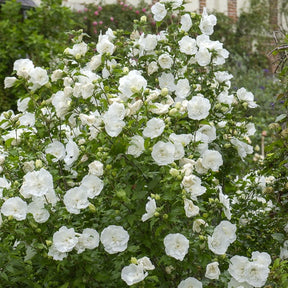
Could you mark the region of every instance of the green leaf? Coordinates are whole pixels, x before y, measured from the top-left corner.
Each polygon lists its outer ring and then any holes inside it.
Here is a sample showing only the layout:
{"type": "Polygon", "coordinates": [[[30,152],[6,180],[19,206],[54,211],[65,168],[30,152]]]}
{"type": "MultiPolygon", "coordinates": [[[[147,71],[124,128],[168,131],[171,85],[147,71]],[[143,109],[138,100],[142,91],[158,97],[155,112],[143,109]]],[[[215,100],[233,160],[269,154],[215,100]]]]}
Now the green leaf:
{"type": "Polygon", "coordinates": [[[135,245],[131,245],[130,247],[129,244],[127,250],[132,253],[135,253],[140,250],[140,247],[135,245]]]}
{"type": "Polygon", "coordinates": [[[7,281],[9,281],[9,279],[6,273],[5,272],[1,272],[0,275],[0,277],[6,280],[7,281]]]}
{"type": "Polygon", "coordinates": [[[282,114],[278,116],[275,120],[275,122],[279,122],[288,117],[287,116],[286,114],[282,114]]]}
{"type": "Polygon", "coordinates": [[[285,239],[285,235],[281,233],[275,233],[271,235],[272,237],[272,238],[281,243],[283,243],[285,239]]]}

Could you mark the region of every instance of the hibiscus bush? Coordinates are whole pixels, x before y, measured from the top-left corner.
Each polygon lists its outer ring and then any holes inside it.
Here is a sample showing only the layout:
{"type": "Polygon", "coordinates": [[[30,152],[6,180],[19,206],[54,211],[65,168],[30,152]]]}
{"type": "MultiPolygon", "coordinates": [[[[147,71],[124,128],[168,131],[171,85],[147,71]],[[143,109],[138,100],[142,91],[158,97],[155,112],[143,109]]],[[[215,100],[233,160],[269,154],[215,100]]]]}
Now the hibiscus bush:
{"type": "Polygon", "coordinates": [[[0,112],[10,109],[16,110],[16,103],[18,96],[23,93],[18,89],[4,90],[3,84],[5,76],[9,75],[12,71],[14,61],[20,58],[28,57],[34,61],[35,65],[39,65],[48,67],[54,63],[58,53],[62,53],[69,40],[70,35],[65,32],[75,29],[80,29],[79,23],[75,13],[68,8],[62,6],[62,0],[42,0],[40,6],[25,11],[25,18],[21,7],[21,3],[17,1],[8,0],[1,2],[0,17],[0,52],[1,56],[0,67],[0,112]],[[54,25],[49,24],[54,22],[54,25]]]}
{"type": "Polygon", "coordinates": [[[214,15],[208,15],[205,9],[201,16],[185,12],[181,1],[162,1],[151,7],[158,29],[168,17],[172,23],[156,34],[146,33],[146,16],[135,22],[135,29],[128,38],[125,31],[108,29],[100,34],[96,47],[92,44],[87,45],[81,32],[75,37],[73,46],[65,49],[58,66],[48,73],[46,69],[35,66],[30,59],[19,59],[14,64],[14,75],[5,78],[5,87],[24,87],[26,91],[18,102],[18,114],[8,110],[0,115],[1,139],[1,211],[2,219],[0,253],[14,261],[7,262],[1,257],[0,281],[8,287],[70,287],[148,287],[264,287],[268,276],[273,248],[255,244],[258,236],[250,225],[246,234],[242,223],[258,220],[269,212],[270,203],[253,198],[257,175],[235,179],[240,164],[254,149],[247,141],[256,132],[251,118],[243,117],[245,111],[257,107],[252,93],[243,87],[235,91],[230,88],[232,75],[222,68],[229,54],[220,41],[210,39],[217,20],[214,15]],[[254,203],[242,218],[237,211],[244,199],[254,203]]]}

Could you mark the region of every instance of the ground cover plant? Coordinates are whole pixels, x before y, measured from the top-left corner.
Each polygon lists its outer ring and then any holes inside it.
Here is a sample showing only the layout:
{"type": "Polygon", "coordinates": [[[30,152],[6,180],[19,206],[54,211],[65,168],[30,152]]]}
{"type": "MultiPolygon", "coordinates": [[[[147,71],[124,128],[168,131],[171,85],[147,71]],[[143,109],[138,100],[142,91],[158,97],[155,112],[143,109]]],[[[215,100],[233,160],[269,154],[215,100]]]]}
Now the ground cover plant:
{"type": "Polygon", "coordinates": [[[256,170],[239,176],[239,164],[255,151],[249,142],[255,131],[252,117],[246,117],[246,112],[257,108],[253,93],[243,87],[232,89],[231,84],[232,75],[222,68],[230,54],[219,40],[210,40],[218,18],[204,11],[201,16],[184,12],[181,0],[175,1],[161,1],[150,8],[156,23],[157,34],[151,33],[145,16],[134,22],[136,28],[128,37],[125,31],[108,29],[100,34],[96,44],[86,44],[85,35],[81,32],[74,36],[74,46],[66,48],[57,65],[48,71],[36,65],[30,59],[19,59],[14,64],[14,74],[5,78],[5,89],[24,87],[25,91],[17,103],[18,112],[6,111],[1,114],[1,211],[2,223],[0,234],[1,283],[7,287],[110,287],[243,287],[263,287],[272,283],[268,278],[272,261],[279,255],[280,245],[278,234],[271,238],[270,212],[279,208],[263,191],[274,181],[269,174],[262,177],[256,170]],[[171,20],[165,28],[165,17],[171,20]]]}

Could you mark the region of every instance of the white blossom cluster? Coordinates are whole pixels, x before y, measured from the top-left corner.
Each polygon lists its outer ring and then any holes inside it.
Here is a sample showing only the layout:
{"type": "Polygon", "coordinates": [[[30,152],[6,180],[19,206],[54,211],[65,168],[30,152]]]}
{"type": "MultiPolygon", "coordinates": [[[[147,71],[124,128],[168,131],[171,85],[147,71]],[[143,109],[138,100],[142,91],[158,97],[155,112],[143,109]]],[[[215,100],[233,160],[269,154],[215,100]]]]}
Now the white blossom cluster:
{"type": "Polygon", "coordinates": [[[107,253],[112,254],[118,253],[126,250],[128,244],[129,238],[129,233],[121,226],[111,225],[105,228],[104,228],[100,235],[95,229],[87,228],[83,230],[82,234],[76,233],[74,228],[67,228],[66,226],[62,226],[58,231],[54,233],[52,246],[49,249],[48,255],[53,257],[54,260],[62,260],[69,255],[66,253],[76,249],[77,253],[81,253],[87,249],[93,249],[99,246],[99,240],[103,244],[104,248],[107,253]]]}
{"type": "Polygon", "coordinates": [[[266,200],[264,196],[268,188],[272,187],[275,180],[275,176],[269,176],[267,177],[258,175],[258,170],[255,174],[255,178],[252,182],[250,178],[254,176],[250,174],[246,175],[240,179],[236,178],[235,181],[235,186],[239,188],[236,192],[235,196],[231,199],[231,203],[232,207],[239,205],[244,202],[258,203],[256,208],[250,209],[241,215],[240,221],[241,225],[245,225],[249,223],[254,217],[260,216],[262,214],[269,213],[271,210],[276,208],[272,201],[273,200],[266,200]]]}
{"type": "MultiPolygon", "coordinates": [[[[203,236],[211,254],[224,255],[236,238],[236,224],[231,223],[231,210],[229,197],[223,193],[220,183],[208,184],[206,175],[216,175],[225,164],[223,154],[226,146],[221,141],[234,148],[242,159],[253,152],[253,148],[245,140],[255,132],[253,124],[245,120],[235,124],[228,122],[237,106],[256,107],[253,94],[242,87],[235,92],[230,91],[232,75],[221,68],[229,54],[221,42],[209,39],[218,20],[204,9],[197,36],[192,37],[193,19],[189,13],[182,12],[177,36],[172,50],[167,30],[156,34],[134,33],[128,41],[127,55],[119,58],[116,34],[110,29],[99,36],[96,51],[88,63],[83,63],[88,51],[88,45],[80,39],[73,47],[65,50],[64,67],[54,70],[50,77],[44,69],[37,67],[28,59],[17,60],[14,65],[17,77],[6,77],[5,88],[10,88],[20,81],[27,81],[31,95],[18,101],[19,115],[9,111],[0,115],[0,127],[4,132],[1,136],[7,147],[22,147],[25,135],[38,136],[37,121],[48,123],[47,133],[40,142],[41,151],[37,151],[37,158],[20,156],[18,161],[24,160],[17,186],[5,167],[9,152],[0,154],[0,165],[3,175],[0,179],[1,200],[1,214],[23,222],[31,213],[36,223],[44,223],[60,211],[78,219],[87,211],[101,209],[102,204],[113,200],[113,194],[117,188],[109,186],[107,172],[116,160],[126,159],[135,164],[135,171],[145,163],[156,174],[166,168],[168,175],[178,180],[179,195],[182,211],[186,221],[191,220],[190,232],[182,232],[176,226],[161,239],[161,245],[167,256],[179,261],[184,261],[190,251],[193,237],[203,236]],[[226,219],[212,224],[202,219],[201,198],[212,191],[219,199],[226,219]],[[54,88],[47,99],[35,104],[33,96],[42,88],[48,88],[51,84],[54,88]],[[29,106],[40,105],[37,118],[29,106]],[[99,144],[98,151],[88,151],[91,143],[99,144]],[[111,149],[120,149],[119,155],[109,156],[111,149]],[[12,186],[21,192],[16,195],[9,193],[12,186]],[[126,141],[121,151],[121,140],[126,141]],[[101,157],[108,153],[105,162],[101,157]],[[101,203],[95,208],[94,203],[101,203]],[[105,146],[111,145],[106,151],[105,146]]],[[[128,242],[133,241],[133,226],[125,229],[115,222],[104,226],[98,223],[102,231],[99,235],[95,228],[85,228],[82,233],[75,232],[78,228],[69,223],[55,231],[51,231],[51,245],[47,254],[55,260],[62,260],[75,250],[79,253],[98,247],[100,242],[108,255],[127,251],[128,242]]],[[[265,253],[253,252],[251,261],[242,256],[233,256],[228,270],[236,282],[262,287],[267,279],[270,261],[265,253]]],[[[129,286],[142,281],[148,276],[148,271],[157,270],[156,258],[141,257],[122,269],[121,278],[129,286]]],[[[165,195],[158,196],[149,191],[142,208],[139,222],[144,225],[154,222],[164,206],[165,195]]],[[[182,0],[161,0],[151,7],[155,22],[162,21],[169,12],[180,13],[182,0]]],[[[218,280],[221,274],[218,261],[207,263],[204,278],[218,280]]],[[[191,275],[179,283],[178,287],[202,287],[202,282],[191,275]]],[[[125,200],[125,194],[118,193],[118,197],[125,200]]]]}
{"type": "Polygon", "coordinates": [[[269,272],[269,266],[271,262],[271,256],[265,252],[259,253],[261,252],[252,252],[251,262],[247,257],[235,255],[229,260],[231,261],[228,270],[234,279],[232,281],[238,282],[242,285],[249,285],[246,287],[262,287],[265,285],[269,272]]]}
{"type": "Polygon", "coordinates": [[[87,228],[83,230],[82,234],[75,232],[74,228],[67,228],[66,226],[62,226],[58,231],[54,233],[53,238],[53,244],[50,246],[48,254],[50,256],[55,260],[62,260],[67,257],[68,253],[74,249],[76,249],[77,253],[81,253],[87,249],[93,249],[99,246],[99,234],[95,229],[87,228]]]}

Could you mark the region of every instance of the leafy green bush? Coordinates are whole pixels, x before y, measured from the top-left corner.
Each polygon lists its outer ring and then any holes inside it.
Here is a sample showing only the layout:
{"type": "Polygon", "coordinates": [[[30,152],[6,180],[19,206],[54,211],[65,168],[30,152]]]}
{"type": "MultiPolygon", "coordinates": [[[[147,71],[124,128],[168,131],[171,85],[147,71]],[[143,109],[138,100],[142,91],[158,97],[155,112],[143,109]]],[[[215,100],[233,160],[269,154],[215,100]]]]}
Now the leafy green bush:
{"type": "MultiPolygon", "coordinates": [[[[258,141],[258,145],[260,145],[260,140],[262,131],[268,131],[268,126],[279,114],[279,112],[284,111],[283,106],[283,100],[279,99],[278,95],[282,93],[283,87],[277,75],[273,75],[272,72],[267,69],[256,68],[252,69],[248,66],[244,65],[249,61],[249,56],[244,61],[242,56],[237,58],[237,55],[231,55],[235,64],[227,67],[227,70],[231,72],[234,76],[231,80],[231,85],[233,89],[238,89],[244,82],[248,89],[254,93],[256,101],[257,101],[258,107],[252,111],[247,111],[247,117],[253,114],[255,123],[258,133],[258,137],[254,140],[258,141]]],[[[267,142],[271,142],[270,138],[266,138],[267,142]]]]}
{"type": "Polygon", "coordinates": [[[282,88],[280,92],[277,96],[279,100],[281,100],[282,105],[282,109],[274,119],[273,123],[269,124],[269,132],[273,140],[273,141],[267,148],[268,155],[265,161],[265,173],[270,173],[277,178],[276,187],[277,194],[278,200],[283,205],[287,205],[288,201],[288,196],[287,192],[288,187],[287,180],[288,175],[287,170],[288,159],[287,148],[288,131],[287,126],[288,93],[288,82],[287,71],[288,73],[287,56],[286,52],[287,50],[288,36],[286,35],[282,41],[284,41],[278,45],[274,51],[274,54],[280,56],[279,60],[280,68],[277,72],[277,76],[280,79],[282,88]]]}
{"type": "MultiPolygon", "coordinates": [[[[247,112],[247,118],[253,114],[255,123],[257,130],[257,134],[253,141],[254,145],[261,146],[262,132],[267,130],[269,125],[281,110],[283,111],[283,100],[276,97],[283,92],[283,87],[280,82],[277,75],[273,75],[271,67],[271,61],[268,56],[268,52],[272,49],[273,37],[273,32],[269,23],[269,9],[267,1],[257,0],[250,1],[251,8],[246,12],[242,12],[239,17],[238,21],[235,22],[227,16],[221,13],[216,13],[218,21],[215,28],[215,32],[212,36],[222,40],[225,46],[229,50],[230,54],[229,60],[226,63],[226,69],[235,76],[231,80],[231,84],[234,89],[237,89],[244,84],[249,90],[253,92],[259,108],[247,112]]],[[[265,138],[265,143],[270,143],[272,140],[269,134],[265,138]]]]}
{"type": "Polygon", "coordinates": [[[0,55],[1,59],[0,64],[0,110],[3,111],[10,109],[16,109],[16,102],[23,92],[18,90],[10,91],[4,90],[4,77],[12,73],[14,61],[20,58],[29,58],[39,65],[48,67],[56,61],[57,54],[62,52],[71,37],[66,32],[80,27],[75,21],[75,14],[68,8],[61,6],[61,0],[45,0],[41,1],[41,6],[31,9],[27,13],[25,18],[21,12],[21,4],[14,0],[10,0],[1,5],[0,18],[0,55]]]}
{"type": "MultiPolygon", "coordinates": [[[[215,15],[191,15],[183,10],[179,2],[152,5],[152,12],[160,27],[166,16],[172,23],[155,35],[145,31],[146,18],[136,23],[143,34],[135,33],[129,38],[126,32],[108,30],[99,37],[96,46],[85,44],[83,33],[74,39],[74,46],[66,49],[56,66],[47,70],[35,66],[31,60],[21,59],[16,62],[14,76],[5,78],[6,88],[23,86],[27,88],[18,105],[18,112],[7,111],[0,114],[1,144],[0,165],[2,172],[0,180],[2,196],[0,200],[2,220],[0,251],[16,251],[12,255],[19,259],[18,264],[2,268],[0,276],[7,283],[13,273],[19,275],[12,285],[23,285],[22,277],[33,287],[127,287],[135,284],[139,287],[185,287],[193,285],[209,287],[226,287],[237,280],[245,285],[264,286],[269,273],[269,265],[278,248],[258,240],[258,227],[248,226],[248,231],[244,234],[238,210],[246,200],[249,205],[243,221],[267,221],[268,203],[259,202],[257,198],[262,192],[255,174],[244,178],[239,172],[239,163],[254,151],[246,141],[255,131],[251,118],[246,118],[246,109],[256,109],[253,94],[242,87],[236,90],[231,90],[231,75],[222,67],[229,54],[220,42],[209,39],[216,22],[215,15]],[[171,17],[176,10],[180,17],[171,17]],[[27,267],[20,269],[27,262],[27,267]]],[[[263,228],[262,235],[271,233],[263,228]]]]}
{"type": "Polygon", "coordinates": [[[91,38],[90,41],[97,41],[99,33],[100,34],[102,30],[103,32],[110,28],[113,30],[121,29],[127,32],[132,32],[134,29],[134,19],[140,19],[141,16],[144,16],[147,8],[147,6],[141,5],[139,9],[132,6],[127,5],[122,2],[119,4],[114,4],[101,6],[92,4],[87,5],[83,11],[78,11],[79,21],[83,22],[84,30],[91,38]]]}
{"type": "Polygon", "coordinates": [[[287,117],[288,101],[288,67],[287,63],[288,39],[287,31],[285,36],[284,34],[283,39],[277,45],[273,51],[273,54],[278,57],[278,69],[276,72],[277,77],[280,79],[282,88],[277,97],[282,103],[282,108],[281,110],[270,125],[268,131],[273,140],[267,148],[267,156],[265,159],[262,171],[262,175],[272,175],[275,177],[275,181],[269,190],[269,196],[273,201],[277,201],[278,207],[271,216],[272,221],[278,222],[278,224],[273,230],[276,239],[281,246],[280,258],[276,259],[272,268],[271,281],[277,284],[274,286],[286,287],[288,283],[288,272],[287,265],[288,253],[287,249],[288,237],[287,206],[288,208],[288,171],[287,173],[288,157],[287,149],[288,141],[288,130],[287,125],[288,121],[287,117]]]}

